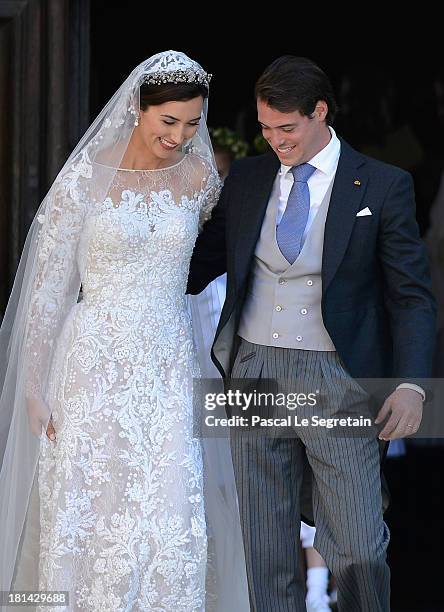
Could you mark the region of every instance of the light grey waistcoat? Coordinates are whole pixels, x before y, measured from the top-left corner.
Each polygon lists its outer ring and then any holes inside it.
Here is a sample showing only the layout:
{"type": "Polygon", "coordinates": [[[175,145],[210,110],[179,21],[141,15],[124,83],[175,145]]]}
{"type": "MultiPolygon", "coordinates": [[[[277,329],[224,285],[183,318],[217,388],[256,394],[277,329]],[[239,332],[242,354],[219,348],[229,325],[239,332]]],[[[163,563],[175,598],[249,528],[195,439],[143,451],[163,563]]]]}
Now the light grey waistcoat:
{"type": "Polygon", "coordinates": [[[323,323],[321,311],[322,284],[321,273],[325,223],[333,184],[333,180],[308,231],[301,253],[291,266],[280,251],[276,239],[276,225],[277,201],[268,206],[255,252],[250,280],[237,334],[252,343],[269,346],[320,351],[334,351],[335,347],[323,323]]]}

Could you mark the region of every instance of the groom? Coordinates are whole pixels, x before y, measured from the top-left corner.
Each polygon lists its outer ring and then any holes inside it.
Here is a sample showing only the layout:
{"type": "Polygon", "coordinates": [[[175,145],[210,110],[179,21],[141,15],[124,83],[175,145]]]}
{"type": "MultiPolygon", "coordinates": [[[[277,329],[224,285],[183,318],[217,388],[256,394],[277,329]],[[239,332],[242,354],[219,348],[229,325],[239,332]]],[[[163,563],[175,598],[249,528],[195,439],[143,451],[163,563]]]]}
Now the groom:
{"type": "MultiPolygon", "coordinates": [[[[224,378],[322,379],[329,393],[338,384],[352,384],[352,378],[403,378],[406,382],[392,389],[377,417],[385,423],[380,434],[381,441],[404,437],[415,432],[421,423],[424,390],[409,381],[430,376],[434,341],[435,307],[430,288],[428,265],[416,222],[412,179],[406,172],[357,153],[331,129],[337,107],[329,80],[318,66],[306,59],[285,55],[271,64],[255,84],[259,124],[272,152],[236,162],[225,182],[221,198],[197,242],[191,264],[188,291],[198,294],[212,279],[227,271],[227,294],[211,355],[224,378]]],[[[304,588],[297,554],[303,484],[312,473],[313,518],[317,529],[315,545],[337,580],[339,610],[346,612],[386,612],[390,609],[389,570],[385,559],[389,536],[382,514],[379,441],[373,437],[315,437],[302,434],[291,439],[231,434],[231,445],[239,499],[251,608],[256,612],[305,611],[304,588]]]]}

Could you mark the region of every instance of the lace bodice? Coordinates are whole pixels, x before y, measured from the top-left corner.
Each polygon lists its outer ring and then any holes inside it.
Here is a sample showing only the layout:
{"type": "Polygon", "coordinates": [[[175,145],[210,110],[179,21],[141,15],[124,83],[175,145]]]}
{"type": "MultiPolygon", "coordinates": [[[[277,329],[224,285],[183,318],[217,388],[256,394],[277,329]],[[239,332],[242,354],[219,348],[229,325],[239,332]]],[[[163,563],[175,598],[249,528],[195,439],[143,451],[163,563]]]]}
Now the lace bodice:
{"type": "Polygon", "coordinates": [[[190,259],[200,224],[208,217],[217,193],[217,181],[207,171],[205,163],[186,156],[182,161],[167,170],[151,171],[118,171],[112,183],[109,194],[103,202],[94,202],[86,221],[78,255],[84,298],[89,303],[117,305],[131,308],[132,303],[139,305],[145,298],[151,302],[155,294],[162,308],[180,302],[185,293],[190,259]]]}

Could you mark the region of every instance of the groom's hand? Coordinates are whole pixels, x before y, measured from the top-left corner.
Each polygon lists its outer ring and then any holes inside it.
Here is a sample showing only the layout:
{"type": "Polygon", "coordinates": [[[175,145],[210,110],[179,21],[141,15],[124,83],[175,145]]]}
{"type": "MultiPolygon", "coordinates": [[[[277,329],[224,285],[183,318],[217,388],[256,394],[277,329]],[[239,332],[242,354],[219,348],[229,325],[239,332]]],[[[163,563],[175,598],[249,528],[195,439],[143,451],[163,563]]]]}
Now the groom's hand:
{"type": "Polygon", "coordinates": [[[421,395],[416,391],[411,389],[401,388],[396,390],[388,396],[384,403],[375,420],[375,424],[382,423],[390,413],[389,418],[379,435],[379,438],[385,440],[392,440],[409,436],[416,432],[419,428],[422,419],[423,401],[421,395]]]}

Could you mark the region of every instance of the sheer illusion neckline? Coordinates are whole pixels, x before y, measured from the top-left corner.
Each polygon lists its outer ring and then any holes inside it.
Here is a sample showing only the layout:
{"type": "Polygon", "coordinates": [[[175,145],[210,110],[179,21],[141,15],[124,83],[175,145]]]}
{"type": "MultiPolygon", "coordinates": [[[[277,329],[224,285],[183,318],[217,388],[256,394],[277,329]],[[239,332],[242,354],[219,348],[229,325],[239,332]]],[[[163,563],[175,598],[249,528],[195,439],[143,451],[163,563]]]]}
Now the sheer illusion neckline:
{"type": "Polygon", "coordinates": [[[135,173],[138,172],[142,173],[151,172],[157,172],[174,168],[180,165],[186,158],[186,153],[178,162],[172,165],[160,168],[152,169],[138,169],[118,168],[105,164],[96,161],[92,162],[100,166],[118,171],[127,172],[131,172],[135,173]]]}

